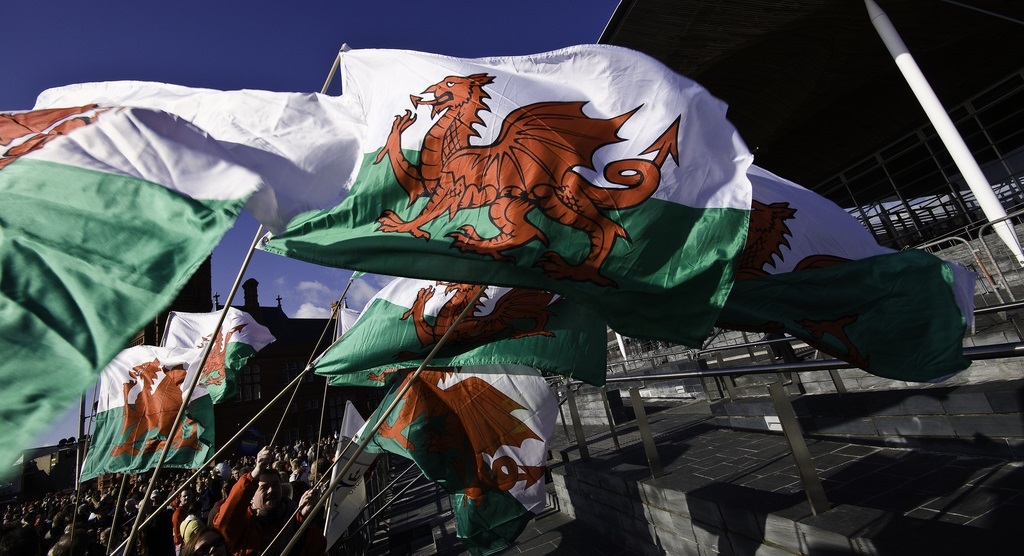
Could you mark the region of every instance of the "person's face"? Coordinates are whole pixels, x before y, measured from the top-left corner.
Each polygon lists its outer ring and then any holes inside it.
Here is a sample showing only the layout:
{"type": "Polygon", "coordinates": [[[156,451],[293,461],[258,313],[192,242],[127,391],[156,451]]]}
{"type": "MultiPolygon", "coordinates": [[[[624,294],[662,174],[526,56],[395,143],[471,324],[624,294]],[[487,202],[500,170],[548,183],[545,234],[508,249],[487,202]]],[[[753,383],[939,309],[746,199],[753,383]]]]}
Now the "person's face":
{"type": "Polygon", "coordinates": [[[179,495],[179,501],[181,505],[186,505],[192,502],[194,496],[192,491],[188,489],[184,489],[179,495]]]}
{"type": "Polygon", "coordinates": [[[226,548],[223,537],[216,531],[207,531],[200,537],[195,546],[194,554],[197,556],[226,556],[226,548]]]}
{"type": "Polygon", "coordinates": [[[257,512],[257,514],[269,512],[275,509],[280,503],[282,495],[280,478],[278,474],[273,472],[261,473],[258,479],[258,486],[252,500],[252,506],[257,512]]]}

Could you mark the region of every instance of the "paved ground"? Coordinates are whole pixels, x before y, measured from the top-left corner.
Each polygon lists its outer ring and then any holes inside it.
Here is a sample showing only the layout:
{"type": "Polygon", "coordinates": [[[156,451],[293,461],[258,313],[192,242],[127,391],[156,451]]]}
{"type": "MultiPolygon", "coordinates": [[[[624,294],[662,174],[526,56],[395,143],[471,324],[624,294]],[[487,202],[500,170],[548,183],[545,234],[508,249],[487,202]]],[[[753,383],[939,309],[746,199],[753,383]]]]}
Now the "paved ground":
{"type": "MultiPolygon", "coordinates": [[[[607,427],[585,427],[591,459],[586,465],[638,481],[656,481],[659,485],[720,501],[734,500],[739,504],[850,536],[870,537],[887,554],[1019,554],[1016,528],[1024,522],[1024,470],[1020,462],[871,446],[810,439],[807,444],[833,509],[812,518],[786,440],[780,435],[722,429],[709,424],[706,404],[677,402],[665,405],[649,404],[649,418],[666,475],[651,480],[635,423],[618,429],[619,451],[607,427]]],[[[424,484],[410,490],[394,507],[390,519],[390,543],[380,542],[377,554],[468,554],[455,539],[448,498],[432,485],[424,484]]],[[[614,538],[614,532],[593,530],[553,510],[540,515],[505,554],[629,554],[614,538]]],[[[560,424],[550,446],[556,455],[551,467],[563,465],[561,458],[580,459],[575,440],[569,440],[560,424]]]]}

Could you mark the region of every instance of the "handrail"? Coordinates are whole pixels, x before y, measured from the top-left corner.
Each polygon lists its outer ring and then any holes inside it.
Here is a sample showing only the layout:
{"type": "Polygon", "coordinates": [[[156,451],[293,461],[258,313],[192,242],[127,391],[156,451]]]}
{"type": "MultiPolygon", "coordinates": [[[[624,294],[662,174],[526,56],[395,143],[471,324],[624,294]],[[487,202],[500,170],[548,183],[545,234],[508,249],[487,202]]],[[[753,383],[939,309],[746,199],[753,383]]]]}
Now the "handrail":
{"type": "MultiPolygon", "coordinates": [[[[653,353],[647,356],[628,359],[611,363],[609,365],[625,365],[632,362],[641,362],[658,357],[666,357],[674,355],[682,355],[688,357],[692,360],[704,354],[730,350],[764,346],[777,343],[790,342],[805,342],[801,339],[788,335],[782,338],[746,342],[704,349],[694,349],[690,348],[680,351],[670,351],[662,353],[653,353]]],[[[1016,301],[975,309],[973,313],[975,316],[993,313],[1024,309],[1024,301],[1016,301]]]]}
{"type": "Polygon", "coordinates": [[[1019,301],[1017,302],[1012,302],[999,305],[981,308],[974,311],[975,316],[990,313],[1000,312],[1024,308],[1024,301],[1019,301]]]}
{"type": "MultiPolygon", "coordinates": [[[[833,359],[831,360],[805,361],[792,363],[773,363],[762,365],[691,371],[675,373],[665,373],[641,375],[630,377],[610,377],[606,379],[607,383],[629,382],[655,380],[675,380],[687,378],[734,376],[783,372],[797,372],[797,373],[838,369],[853,368],[853,364],[841,360],[833,359]]],[[[973,361],[1024,356],[1024,342],[1009,343],[970,347],[964,349],[964,356],[973,361]]],[[[572,381],[571,384],[584,384],[578,381],[572,381]]]]}

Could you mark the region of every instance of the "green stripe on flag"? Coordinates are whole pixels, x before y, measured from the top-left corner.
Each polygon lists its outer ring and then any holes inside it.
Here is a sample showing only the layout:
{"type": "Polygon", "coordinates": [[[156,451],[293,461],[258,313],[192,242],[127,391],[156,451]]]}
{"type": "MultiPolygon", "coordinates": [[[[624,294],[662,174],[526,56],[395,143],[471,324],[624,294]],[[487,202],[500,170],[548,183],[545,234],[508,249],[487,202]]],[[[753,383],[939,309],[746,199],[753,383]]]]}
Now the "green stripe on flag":
{"type": "Polygon", "coordinates": [[[825,352],[845,360],[875,375],[905,381],[929,381],[966,368],[970,362],[963,357],[962,344],[966,321],[954,298],[952,272],[945,262],[929,254],[911,250],[851,261],[825,268],[785,273],[736,282],[721,317],[723,327],[744,330],[786,332],[825,352]]]}
{"type": "Polygon", "coordinates": [[[17,451],[61,413],[96,379],[100,370],[147,323],[172,300],[234,222],[245,201],[200,201],[184,197],[157,184],[127,177],[23,158],[0,170],[0,334],[0,388],[9,394],[0,408],[0,426],[6,431],[0,462],[14,461],[17,451]]]}
{"type": "MultiPolygon", "coordinates": [[[[155,468],[166,439],[154,430],[150,431],[134,446],[136,453],[125,452],[112,457],[112,451],[128,438],[131,431],[123,432],[124,406],[96,414],[93,436],[82,472],[81,480],[85,481],[106,473],[123,473],[134,474],[155,468]]],[[[196,469],[202,466],[212,453],[215,439],[213,400],[208,394],[190,401],[185,421],[180,427],[180,437],[188,443],[198,445],[199,449],[177,446],[174,442],[163,467],[186,469],[196,469]]],[[[167,416],[167,421],[171,422],[178,412],[176,407],[167,416]]]]}

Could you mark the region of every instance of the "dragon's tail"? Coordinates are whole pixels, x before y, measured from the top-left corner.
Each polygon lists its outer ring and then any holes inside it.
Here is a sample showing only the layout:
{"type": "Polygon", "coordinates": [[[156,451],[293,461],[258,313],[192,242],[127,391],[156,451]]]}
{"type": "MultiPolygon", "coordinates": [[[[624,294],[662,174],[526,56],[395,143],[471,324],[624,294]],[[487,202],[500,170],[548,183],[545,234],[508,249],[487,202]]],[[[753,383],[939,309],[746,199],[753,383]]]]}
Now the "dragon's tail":
{"type": "Polygon", "coordinates": [[[575,174],[571,174],[579,183],[581,189],[600,209],[622,209],[635,207],[650,197],[660,185],[661,167],[670,155],[678,164],[678,139],[680,119],[678,117],[641,155],[655,153],[654,159],[650,160],[638,158],[615,161],[606,166],[604,172],[605,179],[611,183],[626,187],[613,189],[594,186],[575,174]]]}

